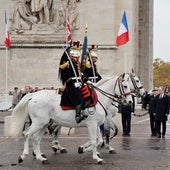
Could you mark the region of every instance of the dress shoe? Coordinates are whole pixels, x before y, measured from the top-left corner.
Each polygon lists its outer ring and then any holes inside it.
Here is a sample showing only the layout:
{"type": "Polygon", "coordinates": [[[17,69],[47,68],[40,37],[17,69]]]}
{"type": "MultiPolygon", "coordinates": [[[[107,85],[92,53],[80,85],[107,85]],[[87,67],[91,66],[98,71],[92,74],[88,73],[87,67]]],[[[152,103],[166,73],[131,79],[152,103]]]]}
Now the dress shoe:
{"type": "Polygon", "coordinates": [[[162,138],[165,138],[165,135],[162,135],[162,138]]]}
{"type": "Polygon", "coordinates": [[[151,134],[151,137],[156,137],[158,135],[154,134],[151,134]]]}
{"type": "Polygon", "coordinates": [[[161,138],[161,135],[158,135],[157,138],[161,138]]]}

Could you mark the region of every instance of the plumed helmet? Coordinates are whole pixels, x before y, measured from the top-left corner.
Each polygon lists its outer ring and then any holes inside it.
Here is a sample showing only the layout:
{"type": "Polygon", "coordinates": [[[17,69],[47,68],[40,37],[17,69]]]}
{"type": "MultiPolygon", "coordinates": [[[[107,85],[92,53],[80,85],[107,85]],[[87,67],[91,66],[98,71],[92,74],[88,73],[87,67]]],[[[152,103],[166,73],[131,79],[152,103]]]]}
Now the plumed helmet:
{"type": "Polygon", "coordinates": [[[78,40],[77,42],[73,42],[73,45],[70,49],[70,56],[79,57],[80,57],[81,53],[80,43],[78,40]]]}
{"type": "Polygon", "coordinates": [[[91,45],[91,47],[90,51],[91,57],[98,57],[97,52],[97,46],[93,45],[91,45]]]}
{"type": "Polygon", "coordinates": [[[97,52],[97,51],[92,50],[91,53],[91,57],[98,57],[97,52]]]}

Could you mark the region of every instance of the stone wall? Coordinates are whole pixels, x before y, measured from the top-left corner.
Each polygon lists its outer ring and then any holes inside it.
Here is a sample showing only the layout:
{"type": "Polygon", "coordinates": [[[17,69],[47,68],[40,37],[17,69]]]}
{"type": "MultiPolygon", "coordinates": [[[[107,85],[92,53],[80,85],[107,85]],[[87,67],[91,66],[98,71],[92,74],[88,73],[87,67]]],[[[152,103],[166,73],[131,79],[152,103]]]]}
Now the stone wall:
{"type": "MultiPolygon", "coordinates": [[[[149,2],[133,0],[128,1],[124,0],[117,1],[113,0],[102,1],[92,0],[94,1],[86,0],[81,0],[78,2],[79,16],[79,29],[74,30],[71,32],[73,41],[79,40],[82,44],[83,42],[86,22],[88,27],[88,44],[95,44],[99,46],[98,53],[99,57],[98,62],[98,67],[99,71],[103,77],[105,76],[118,75],[125,71],[130,72],[132,67],[141,78],[145,88],[148,89],[152,87],[152,35],[152,20],[153,10],[149,10],[153,8],[153,1],[151,0],[149,2]],[[115,42],[124,9],[126,11],[130,36],[130,41],[125,45],[116,49],[115,42]],[[142,24],[143,18],[147,18],[144,25],[142,24]]],[[[51,34],[48,40],[48,31],[42,40],[43,34],[39,37],[32,34],[25,38],[22,34],[12,34],[12,45],[8,52],[8,89],[13,89],[14,85],[22,88],[26,85],[45,87],[53,86],[57,87],[61,85],[58,80],[58,69],[59,61],[63,52],[63,46],[65,46],[65,38],[62,31],[63,42],[57,43],[57,38],[53,37],[51,40],[51,34]],[[39,40],[39,39],[40,37],[42,42],[35,43],[39,40]]],[[[4,45],[4,24],[0,24],[0,29],[0,52],[0,93],[4,94],[6,86],[6,53],[4,45]]],[[[4,12],[7,8],[7,13],[10,14],[9,5],[16,0],[1,0],[0,13],[0,19],[1,23],[4,23],[4,12]]],[[[4,99],[4,95],[1,95],[0,101],[4,99]]],[[[58,37],[60,34],[56,33],[58,37]]]]}

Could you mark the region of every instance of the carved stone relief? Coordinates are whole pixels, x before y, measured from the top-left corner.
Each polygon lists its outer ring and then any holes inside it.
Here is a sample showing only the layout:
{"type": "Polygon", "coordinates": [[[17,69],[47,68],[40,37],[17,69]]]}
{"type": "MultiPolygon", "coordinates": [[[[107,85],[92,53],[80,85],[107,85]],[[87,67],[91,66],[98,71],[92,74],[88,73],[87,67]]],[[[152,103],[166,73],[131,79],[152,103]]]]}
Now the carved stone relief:
{"type": "Polygon", "coordinates": [[[50,35],[55,35],[55,39],[58,37],[64,41],[65,41],[66,25],[66,18],[67,10],[70,20],[71,30],[77,30],[79,27],[79,17],[78,4],[79,0],[11,0],[12,5],[11,16],[11,34],[15,42],[21,40],[17,38],[22,36],[22,41],[22,42],[27,41],[28,41],[28,35],[29,37],[29,41],[32,41],[39,36],[40,37],[40,41],[45,41],[49,38],[50,39],[50,35]],[[41,38],[42,35],[47,37],[41,38]],[[30,36],[32,36],[32,40],[31,38],[30,36]],[[33,37],[34,34],[34,39],[33,37]]]}

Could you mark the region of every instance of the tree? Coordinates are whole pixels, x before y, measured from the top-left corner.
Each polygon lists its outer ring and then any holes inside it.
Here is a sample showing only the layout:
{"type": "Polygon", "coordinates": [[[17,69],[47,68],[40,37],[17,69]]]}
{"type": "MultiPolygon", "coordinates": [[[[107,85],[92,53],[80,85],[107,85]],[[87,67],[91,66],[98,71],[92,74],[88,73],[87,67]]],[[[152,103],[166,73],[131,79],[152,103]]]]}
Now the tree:
{"type": "Polygon", "coordinates": [[[161,86],[170,88],[170,62],[165,62],[159,58],[156,58],[153,63],[153,81],[154,87],[158,87],[161,86]]]}

